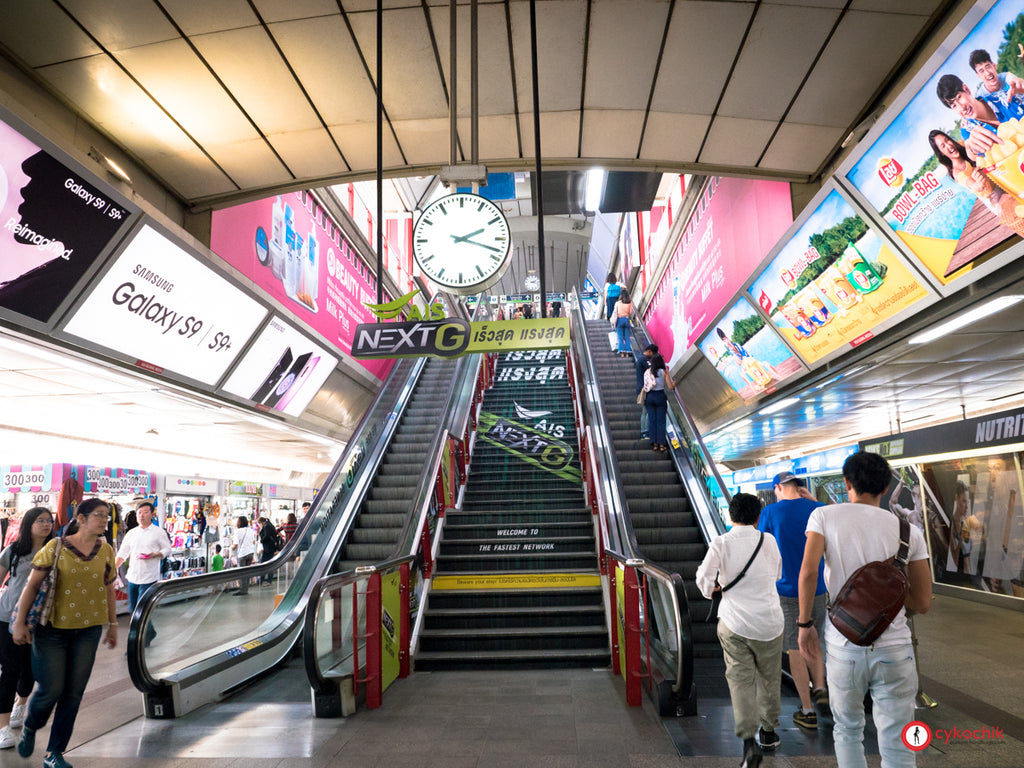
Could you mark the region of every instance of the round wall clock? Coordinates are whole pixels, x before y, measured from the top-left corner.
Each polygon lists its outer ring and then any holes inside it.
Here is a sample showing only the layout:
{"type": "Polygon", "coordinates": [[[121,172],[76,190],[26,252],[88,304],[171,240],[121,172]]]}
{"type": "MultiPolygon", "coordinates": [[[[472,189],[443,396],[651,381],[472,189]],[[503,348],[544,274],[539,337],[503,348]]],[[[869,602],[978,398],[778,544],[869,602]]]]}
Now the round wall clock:
{"type": "Polygon", "coordinates": [[[524,279],[523,286],[526,291],[531,291],[531,292],[540,290],[540,278],[536,275],[530,274],[524,279]]]}
{"type": "Polygon", "coordinates": [[[508,222],[499,207],[485,198],[470,193],[456,193],[440,199],[430,204],[417,220],[413,230],[413,254],[417,265],[427,278],[444,288],[460,294],[473,294],[481,292],[498,281],[508,265],[511,251],[511,240],[508,222]]]}

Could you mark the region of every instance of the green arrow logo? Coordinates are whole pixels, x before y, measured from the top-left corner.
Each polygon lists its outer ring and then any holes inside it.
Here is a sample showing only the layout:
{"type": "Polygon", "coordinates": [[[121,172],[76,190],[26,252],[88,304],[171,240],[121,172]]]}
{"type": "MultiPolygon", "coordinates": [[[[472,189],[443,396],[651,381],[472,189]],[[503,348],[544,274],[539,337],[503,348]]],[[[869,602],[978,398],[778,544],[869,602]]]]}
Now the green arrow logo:
{"type": "Polygon", "coordinates": [[[368,303],[364,304],[374,315],[383,320],[392,319],[396,318],[411,301],[414,296],[421,291],[417,289],[390,302],[381,304],[372,304],[368,303]]]}

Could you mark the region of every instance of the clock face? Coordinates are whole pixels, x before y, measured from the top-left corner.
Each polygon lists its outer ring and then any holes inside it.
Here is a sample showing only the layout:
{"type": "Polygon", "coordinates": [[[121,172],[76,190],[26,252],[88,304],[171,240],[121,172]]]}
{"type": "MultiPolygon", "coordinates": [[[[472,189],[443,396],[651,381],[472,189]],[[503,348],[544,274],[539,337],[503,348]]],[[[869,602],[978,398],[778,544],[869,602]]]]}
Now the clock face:
{"type": "Polygon", "coordinates": [[[528,291],[536,291],[540,289],[540,280],[538,276],[530,274],[524,279],[523,287],[528,291]]]}
{"type": "Polygon", "coordinates": [[[418,267],[430,280],[447,289],[464,294],[474,294],[486,289],[498,281],[508,265],[511,248],[511,239],[508,223],[500,208],[487,199],[468,193],[457,193],[434,201],[420,216],[413,229],[413,253],[418,267]]]}

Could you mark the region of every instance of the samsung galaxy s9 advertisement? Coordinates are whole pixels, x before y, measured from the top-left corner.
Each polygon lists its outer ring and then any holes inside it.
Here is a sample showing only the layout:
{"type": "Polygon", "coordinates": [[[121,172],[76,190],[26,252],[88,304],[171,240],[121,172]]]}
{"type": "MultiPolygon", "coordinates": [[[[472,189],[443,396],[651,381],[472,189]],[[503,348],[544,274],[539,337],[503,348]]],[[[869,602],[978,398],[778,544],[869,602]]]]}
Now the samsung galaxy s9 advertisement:
{"type": "Polygon", "coordinates": [[[336,366],[339,360],[276,315],[249,349],[223,387],[226,392],[246,399],[265,410],[277,411],[293,416],[300,416],[336,366]]]}

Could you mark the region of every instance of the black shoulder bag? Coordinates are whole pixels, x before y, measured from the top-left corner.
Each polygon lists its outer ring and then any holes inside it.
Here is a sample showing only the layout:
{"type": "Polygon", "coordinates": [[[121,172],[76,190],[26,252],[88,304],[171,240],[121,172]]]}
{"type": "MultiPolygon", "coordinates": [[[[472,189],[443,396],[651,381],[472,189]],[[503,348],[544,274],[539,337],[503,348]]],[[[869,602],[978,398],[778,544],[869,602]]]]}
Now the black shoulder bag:
{"type": "Polygon", "coordinates": [[[764,535],[761,531],[759,540],[751,556],[742,570],[731,582],[712,594],[710,607],[707,615],[705,621],[709,623],[717,622],[719,605],[721,601],[722,593],[729,590],[739,582],[745,575],[750,566],[756,557],[763,543],[764,535]]]}

